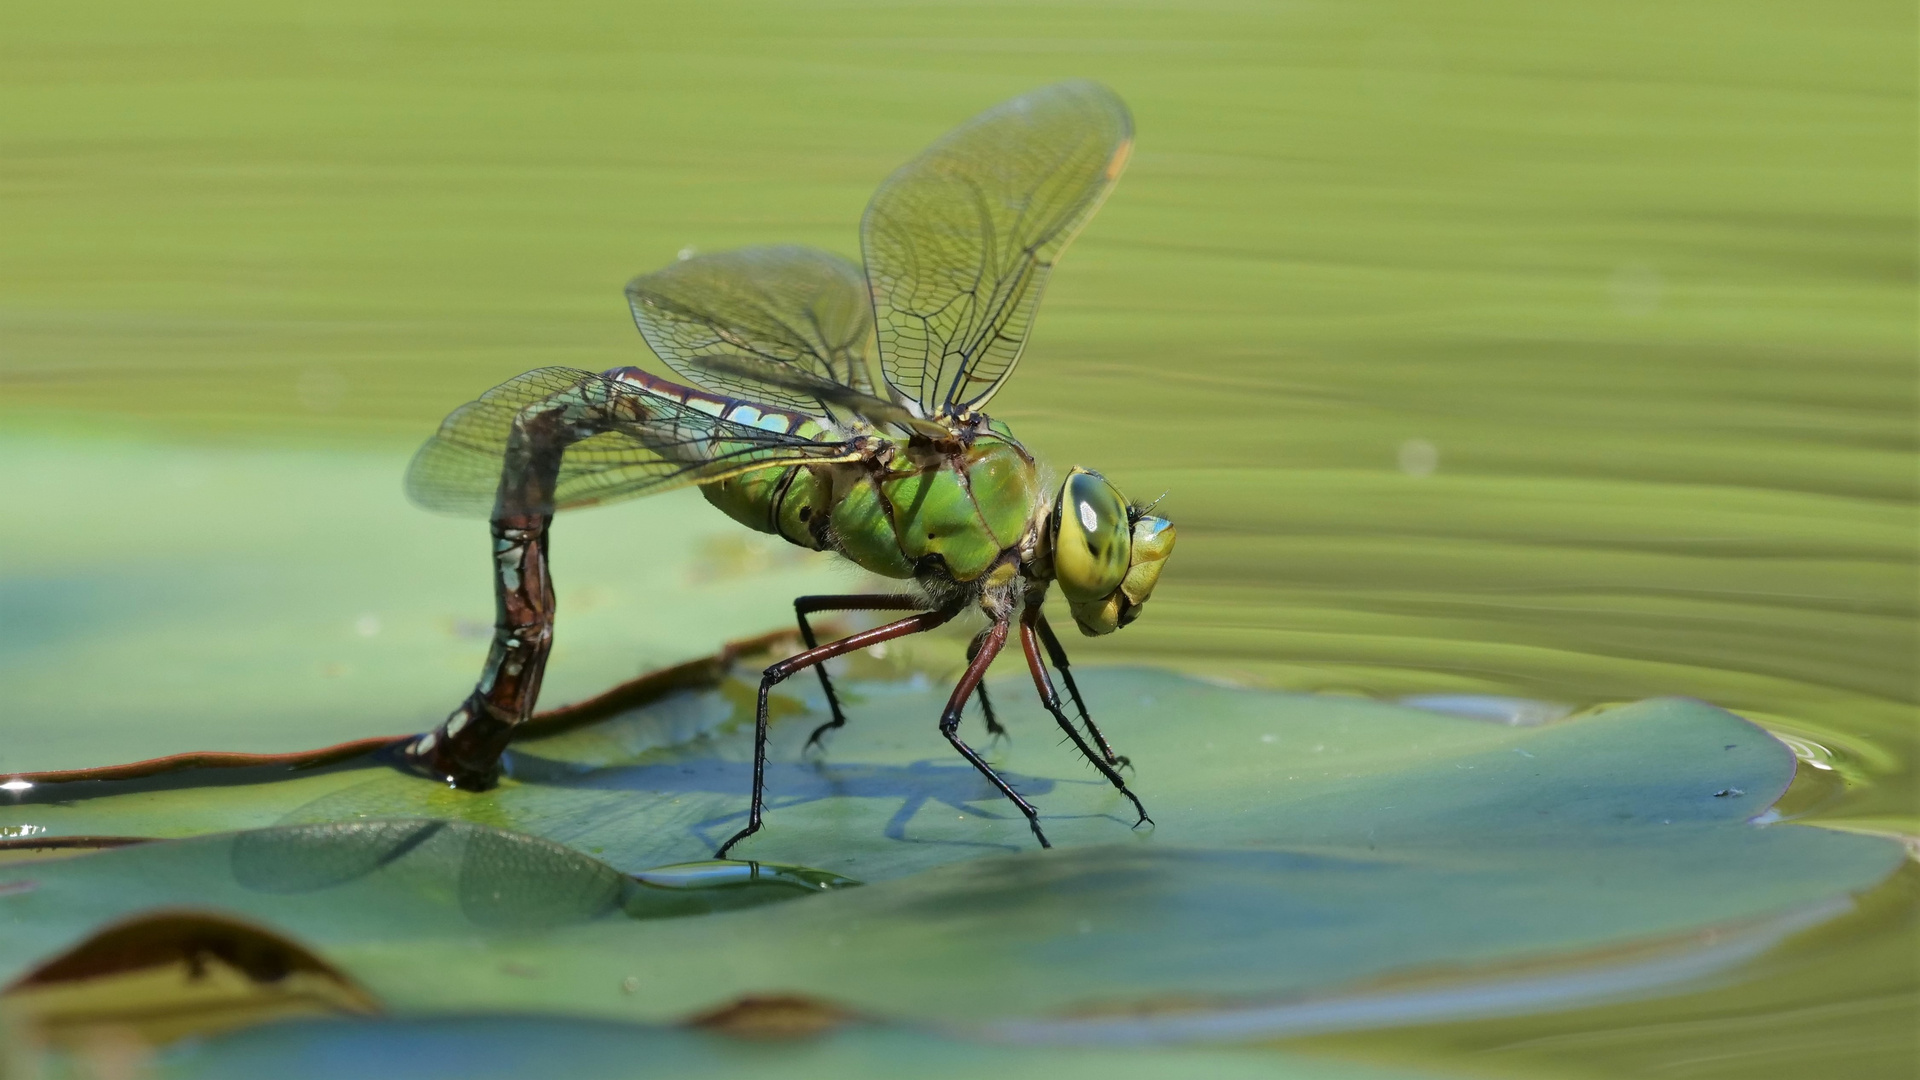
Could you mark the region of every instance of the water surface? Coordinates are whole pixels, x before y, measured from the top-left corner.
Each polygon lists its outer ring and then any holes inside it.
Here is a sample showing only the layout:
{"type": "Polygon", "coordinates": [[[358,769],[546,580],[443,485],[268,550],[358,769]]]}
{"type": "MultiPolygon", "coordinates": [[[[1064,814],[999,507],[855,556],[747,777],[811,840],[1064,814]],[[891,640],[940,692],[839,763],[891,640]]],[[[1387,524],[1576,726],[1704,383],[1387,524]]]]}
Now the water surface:
{"type": "MultiPolygon", "coordinates": [[[[540,363],[602,368],[642,358],[618,286],[681,251],[794,240],[852,253],[863,199],[891,167],[973,110],[1058,76],[1105,79],[1135,107],[1140,141],[1129,175],[1057,273],[1021,372],[994,407],[1053,465],[1090,464],[1180,522],[1181,547],[1146,618],[1122,635],[1080,646],[1082,662],[1148,661],[1256,684],[1369,694],[1502,693],[1580,706],[1666,694],[1699,695],[1791,737],[1812,769],[1787,809],[1829,823],[1915,833],[1916,680],[1914,15],[1911,6],[1871,3],[1836,12],[1783,4],[1129,5],[575,5],[563,12],[498,5],[135,5],[109,2],[12,14],[0,65],[0,406],[8,432],[62,447],[100,434],[181,452],[404,454],[451,405],[540,363]]],[[[1886,1062],[1908,1045],[1889,1033],[1913,1009],[1911,892],[1875,899],[1854,924],[1716,998],[1628,1015],[1584,1014],[1415,1042],[1415,1057],[1504,1045],[1539,1068],[1691,1061],[1702,1075],[1749,1066],[1756,1028],[1775,1076],[1886,1062]],[[1669,1046],[1673,1018],[1696,1023],[1683,1051],[1669,1046]]],[[[9,543],[8,588],[47,597],[73,535],[192,544],[197,519],[69,483],[33,493],[13,526],[50,539],[9,543]]],[[[647,552],[647,510],[582,514],[582,544],[647,552]]],[[[785,564],[733,609],[743,624],[783,622],[785,564]]],[[[699,505],[661,504],[678,544],[707,533],[699,505]]],[[[562,533],[561,588],[588,589],[605,564],[567,564],[562,533]]],[[[85,613],[61,601],[45,625],[85,634],[85,613]]],[[[563,618],[559,669],[588,666],[563,618]]],[[[48,642],[9,630],[10,663],[48,642]]],[[[754,578],[755,555],[714,561],[754,578]]],[[[383,543],[343,522],[344,543],[383,543]]]]}

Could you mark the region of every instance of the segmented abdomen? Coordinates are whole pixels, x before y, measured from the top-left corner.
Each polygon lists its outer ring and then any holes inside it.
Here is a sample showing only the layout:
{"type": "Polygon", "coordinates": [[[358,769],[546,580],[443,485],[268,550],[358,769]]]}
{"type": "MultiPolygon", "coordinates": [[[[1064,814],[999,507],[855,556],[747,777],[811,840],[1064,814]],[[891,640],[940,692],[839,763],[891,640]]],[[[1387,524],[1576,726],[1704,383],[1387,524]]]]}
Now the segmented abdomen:
{"type": "MultiPolygon", "coordinates": [[[[798,545],[818,550],[825,546],[819,526],[828,510],[829,485],[819,483],[812,468],[790,465],[753,470],[700,486],[704,497],[735,520],[758,531],[778,535],[798,545]]],[[[632,366],[605,371],[604,377],[641,388],[649,395],[671,399],[700,412],[752,427],[812,439],[838,438],[819,418],[742,399],[728,397],[668,381],[632,366]]],[[[687,443],[674,449],[681,455],[714,455],[734,445],[723,437],[712,441],[687,443]]]]}
{"type": "Polygon", "coordinates": [[[813,439],[838,438],[819,418],[743,399],[732,398],[672,382],[635,367],[622,367],[603,372],[605,378],[639,387],[650,394],[680,402],[695,410],[751,427],[813,439]]]}

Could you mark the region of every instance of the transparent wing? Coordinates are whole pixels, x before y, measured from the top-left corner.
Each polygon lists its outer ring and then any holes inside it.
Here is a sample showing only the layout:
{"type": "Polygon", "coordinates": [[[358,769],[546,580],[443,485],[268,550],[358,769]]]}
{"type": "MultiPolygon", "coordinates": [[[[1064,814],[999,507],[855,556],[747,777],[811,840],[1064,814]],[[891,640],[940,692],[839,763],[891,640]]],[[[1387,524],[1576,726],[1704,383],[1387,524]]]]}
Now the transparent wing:
{"type": "Polygon", "coordinates": [[[555,367],[533,370],[496,387],[446,417],[437,433],[416,453],[405,478],[408,497],[424,508],[469,516],[491,517],[505,475],[515,485],[532,460],[556,453],[561,457],[550,494],[524,509],[541,512],[595,504],[719,480],[743,472],[792,464],[855,460],[863,455],[855,443],[825,442],[728,421],[672,399],[586,371],[555,367]]]}
{"type": "Polygon", "coordinates": [[[869,204],[863,224],[863,251],[872,290],[882,374],[893,388],[932,417],[986,404],[1020,358],[1046,277],[1055,260],[1115,184],[1131,148],[1131,119],[1122,100],[1098,83],[1076,81],[1045,87],[996,106],[947,134],[885,181],[869,204]]]}
{"type": "Polygon", "coordinates": [[[813,378],[869,394],[872,387],[868,355],[873,316],[863,273],[851,260],[798,245],[750,248],[689,258],[631,281],[625,289],[638,327],[651,348],[674,370],[697,384],[720,393],[823,416],[823,402],[792,387],[719,372],[691,362],[700,356],[735,356],[793,369],[813,378]]]}

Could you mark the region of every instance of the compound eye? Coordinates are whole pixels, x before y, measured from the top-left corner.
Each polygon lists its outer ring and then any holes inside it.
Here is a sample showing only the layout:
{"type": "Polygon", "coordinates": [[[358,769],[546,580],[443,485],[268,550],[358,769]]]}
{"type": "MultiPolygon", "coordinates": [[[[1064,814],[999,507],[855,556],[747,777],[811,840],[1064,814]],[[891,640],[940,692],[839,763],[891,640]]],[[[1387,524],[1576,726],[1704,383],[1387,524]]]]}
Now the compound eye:
{"type": "Polygon", "coordinates": [[[1076,468],[1063,483],[1057,508],[1054,554],[1055,575],[1068,601],[1095,601],[1113,592],[1122,582],[1130,564],[1131,526],[1124,498],[1100,475],[1076,468]]]}

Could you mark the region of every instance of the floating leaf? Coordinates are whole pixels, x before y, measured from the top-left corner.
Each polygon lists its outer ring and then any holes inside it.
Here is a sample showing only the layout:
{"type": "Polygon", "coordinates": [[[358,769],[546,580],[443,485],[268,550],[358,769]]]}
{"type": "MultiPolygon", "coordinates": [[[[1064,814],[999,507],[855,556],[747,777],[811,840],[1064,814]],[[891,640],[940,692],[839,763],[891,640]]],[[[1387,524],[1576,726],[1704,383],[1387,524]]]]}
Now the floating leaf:
{"type": "MultiPolygon", "coordinates": [[[[1793,755],[1755,726],[1703,703],[1673,698],[1623,707],[1562,723],[1520,728],[1365,700],[1240,690],[1146,670],[1097,669],[1081,680],[1097,717],[1138,768],[1131,781],[1157,822],[1135,831],[1123,798],[1076,756],[1020,683],[1001,682],[996,698],[1013,736],[989,754],[1011,781],[1038,804],[1056,844],[1306,845],[1318,848],[1439,850],[1521,842],[1569,851],[1620,831],[1738,823],[1764,812],[1793,777],[1793,755]]],[[[464,793],[378,764],[242,777],[215,772],[131,782],[47,785],[25,793],[0,819],[43,836],[74,834],[178,836],[276,824],[351,821],[372,817],[446,817],[548,836],[628,871],[704,858],[743,822],[751,779],[750,688],[737,683],[716,691],[680,694],[609,722],[517,745],[509,754],[510,779],[491,793],[464,793]]],[[[936,733],[941,691],[871,683],[857,685],[847,727],[831,735],[823,753],[802,753],[806,737],[824,715],[789,702],[772,730],[766,829],[735,852],[877,881],[976,856],[1032,849],[1025,823],[936,733]]],[[[808,682],[782,688],[817,693],[808,682]]]]}
{"type": "MultiPolygon", "coordinates": [[[[490,541],[484,523],[441,518],[407,504],[401,489],[406,452],[195,449],[103,440],[6,438],[0,448],[43,510],[43,526],[12,538],[0,575],[0,602],[11,617],[0,629],[0,681],[8,687],[7,738],[0,742],[0,774],[86,767],[188,752],[283,752],[429,729],[469,692],[483,662],[492,626],[490,541]],[[191,522],[178,528],[128,528],[128,522],[191,522]]],[[[742,531],[690,492],[565,516],[555,531],[554,574],[561,619],[545,689],[549,704],[580,700],[634,674],[708,653],[720,643],[791,623],[791,596],[845,586],[824,557],[742,531]],[[730,574],[694,573],[702,552],[719,539],[773,556],[730,574]]]]}
{"type": "Polygon", "coordinates": [[[264,920],[314,942],[398,1009],[533,1009],[656,1021],[680,1019],[752,995],[797,993],[865,1014],[1071,1041],[1119,1027],[1181,1040],[1226,1024],[1240,1036],[1301,1028],[1302,1005],[1336,1017],[1322,1027],[1558,1004],[1705,975],[1833,913],[1900,863],[1901,849],[1887,841],[1784,824],[1750,824],[1792,777],[1792,754],[1753,725],[1697,701],[1659,700],[1538,727],[1513,727],[1360,700],[1242,691],[1145,671],[1089,671],[1086,690],[1114,738],[1142,765],[1136,784],[1160,825],[1135,832],[1117,793],[1045,738],[1041,718],[1003,693],[1017,743],[1000,756],[1012,781],[1039,801],[1060,851],[1033,851],[1023,822],[929,730],[939,694],[870,683],[822,763],[799,755],[813,716],[779,723],[767,831],[739,850],[879,883],[772,906],[679,920],[621,873],[701,855],[744,811],[748,738],[728,691],[684,695],[632,716],[516,750],[513,782],[475,796],[378,768],[345,769],[275,784],[213,788],[209,807],[173,788],[18,807],[50,830],[125,831],[251,815],[294,822],[264,831],[139,846],[31,868],[38,887],[0,898],[0,912],[72,934],[133,908],[194,898],[264,920]],[[1565,980],[1518,968],[1558,957],[1589,977],[1565,980]],[[400,813],[458,815],[467,823],[376,820],[400,813]],[[1184,1026],[1138,1020],[1173,1010],[1207,1018],[1184,1026]],[[498,832],[474,819],[550,838],[498,832]]]}

